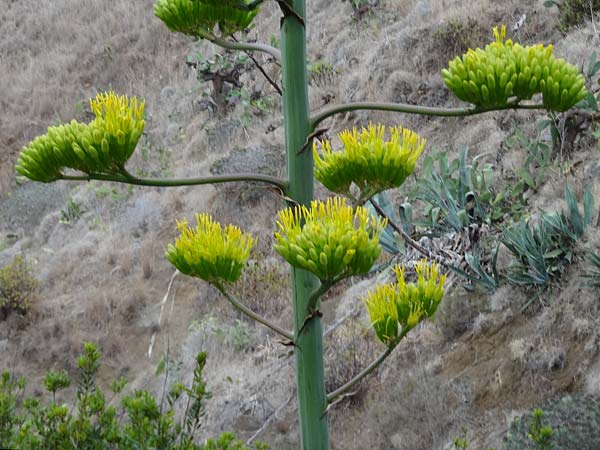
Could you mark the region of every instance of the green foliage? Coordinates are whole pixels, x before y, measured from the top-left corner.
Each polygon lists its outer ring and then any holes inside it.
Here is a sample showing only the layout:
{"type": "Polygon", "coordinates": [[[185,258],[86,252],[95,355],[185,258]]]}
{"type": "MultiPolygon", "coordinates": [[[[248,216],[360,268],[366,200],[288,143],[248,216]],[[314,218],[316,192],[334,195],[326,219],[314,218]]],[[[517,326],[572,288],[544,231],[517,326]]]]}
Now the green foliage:
{"type": "Polygon", "coordinates": [[[589,262],[591,263],[591,267],[587,268],[582,276],[584,278],[586,286],[595,289],[600,289],[600,258],[597,254],[591,253],[589,256],[589,262]]]}
{"type": "Polygon", "coordinates": [[[34,276],[30,266],[22,256],[15,256],[12,262],[0,269],[0,317],[6,318],[12,312],[23,314],[28,312],[35,290],[38,288],[39,282],[34,276]]]}
{"type": "Polygon", "coordinates": [[[72,198],[70,197],[67,202],[66,208],[62,209],[61,212],[60,223],[70,224],[75,223],[82,215],[85,211],[81,206],[81,204],[77,202],[72,198]]]}
{"type": "Polygon", "coordinates": [[[451,19],[445,22],[431,34],[431,38],[433,42],[433,48],[442,56],[444,61],[448,60],[459,54],[463,54],[471,48],[475,48],[484,44],[487,39],[487,35],[480,24],[473,17],[467,17],[465,20],[451,19]]]}
{"type": "MultiPolygon", "coordinates": [[[[8,372],[1,373],[0,382],[0,448],[21,448],[31,450],[62,449],[111,450],[164,449],[175,450],[250,450],[230,433],[225,433],[215,440],[210,438],[205,444],[197,443],[198,432],[205,412],[205,402],[209,397],[202,374],[206,363],[206,353],[200,353],[197,357],[191,386],[187,387],[181,382],[174,383],[160,402],[146,391],[136,390],[133,394],[122,397],[120,407],[112,406],[102,390],[95,382],[100,365],[100,353],[94,344],[86,343],[82,354],[78,360],[79,373],[77,390],[73,408],[56,403],[56,392],[68,387],[71,381],[65,372],[47,372],[43,384],[47,391],[52,393],[52,400],[47,404],[36,398],[23,398],[26,383],[23,378],[16,379],[8,372]],[[184,405],[183,416],[178,420],[176,412],[179,404],[184,405]]],[[[122,378],[111,383],[111,389],[115,395],[122,391],[126,383],[122,378]]],[[[266,446],[257,443],[254,450],[266,450],[266,446]]]]}
{"type": "Polygon", "coordinates": [[[575,243],[582,237],[588,225],[592,223],[594,204],[593,198],[588,188],[585,192],[584,197],[583,213],[579,208],[572,190],[567,186],[565,193],[567,209],[560,213],[543,213],[535,224],[529,224],[522,220],[517,224],[506,229],[502,236],[501,241],[513,254],[520,263],[509,268],[508,280],[516,284],[528,284],[546,285],[553,277],[561,272],[565,264],[572,262],[575,243]]]}
{"type": "Polygon", "coordinates": [[[338,72],[331,63],[325,60],[320,59],[307,64],[308,82],[311,85],[319,87],[324,87],[332,84],[338,72]]]}
{"type": "Polygon", "coordinates": [[[234,325],[228,325],[220,321],[212,315],[207,315],[200,321],[194,321],[189,325],[189,330],[200,335],[205,339],[210,336],[216,336],[223,344],[232,348],[237,352],[243,352],[247,351],[253,347],[255,337],[251,326],[246,322],[236,318],[234,325]]]}
{"type": "Polygon", "coordinates": [[[560,20],[561,30],[566,31],[572,27],[579,25],[585,21],[591,19],[593,15],[597,15],[600,11],[600,0],[564,0],[561,2],[554,0],[547,0],[543,2],[545,7],[550,8],[555,6],[559,9],[561,17],[560,20]]]}
{"type": "Polygon", "coordinates": [[[597,398],[585,396],[568,396],[551,401],[544,406],[543,410],[537,409],[514,420],[503,440],[503,447],[507,450],[550,450],[569,449],[592,450],[600,448],[600,435],[598,431],[600,424],[600,403],[597,398]]]}
{"type": "Polygon", "coordinates": [[[248,126],[252,116],[263,116],[270,112],[275,106],[273,97],[269,96],[263,96],[259,93],[251,93],[247,88],[243,87],[237,88],[233,88],[228,92],[227,97],[228,102],[230,102],[234,99],[238,99],[241,104],[243,109],[241,119],[243,126],[248,126]]]}
{"type": "Polygon", "coordinates": [[[535,138],[529,139],[518,126],[514,125],[514,135],[506,141],[507,146],[511,148],[517,145],[526,150],[526,157],[521,167],[516,170],[518,181],[510,191],[515,195],[527,188],[537,191],[541,186],[545,180],[546,174],[551,162],[553,146],[543,139],[543,132],[546,128],[550,128],[553,145],[558,139],[558,132],[551,119],[546,119],[537,124],[537,134],[535,138]]]}
{"type": "Polygon", "coordinates": [[[460,150],[458,158],[449,163],[446,152],[435,153],[424,158],[422,174],[417,183],[416,187],[411,194],[411,198],[421,200],[425,205],[424,220],[416,224],[439,233],[443,233],[451,230],[460,231],[472,224],[489,224],[503,220],[506,214],[513,216],[520,214],[522,205],[504,191],[496,192],[494,186],[493,166],[489,163],[481,165],[480,161],[485,155],[476,156],[468,163],[468,149],[464,147],[460,150]]]}
{"type": "Polygon", "coordinates": [[[467,450],[469,447],[469,442],[467,436],[468,429],[467,431],[467,429],[464,425],[460,430],[460,435],[452,438],[452,442],[455,450],[467,450]]]}

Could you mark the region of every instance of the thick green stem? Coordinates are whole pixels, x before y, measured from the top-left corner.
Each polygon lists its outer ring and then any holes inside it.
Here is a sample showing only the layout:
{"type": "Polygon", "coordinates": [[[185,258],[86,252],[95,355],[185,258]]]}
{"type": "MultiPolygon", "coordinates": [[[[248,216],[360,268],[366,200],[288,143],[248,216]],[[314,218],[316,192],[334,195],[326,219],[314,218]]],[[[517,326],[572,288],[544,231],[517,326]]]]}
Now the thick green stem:
{"type": "MultiPolygon", "coordinates": [[[[292,268],[291,279],[294,314],[294,320],[297,390],[301,432],[301,450],[329,450],[329,442],[327,418],[323,416],[327,403],[324,381],[322,331],[321,318],[317,317],[305,323],[305,319],[311,313],[309,309],[310,295],[317,289],[318,281],[315,276],[304,270],[292,268]]],[[[301,151],[310,133],[306,61],[306,36],[303,23],[293,14],[289,14],[284,17],[281,28],[283,103],[285,126],[285,136],[287,167],[289,183],[288,194],[295,202],[307,205],[313,200],[314,191],[312,151],[301,151]]],[[[305,14],[305,0],[294,0],[287,3],[302,18],[305,14]]]]}
{"type": "Polygon", "coordinates": [[[225,288],[221,284],[215,283],[215,287],[221,292],[234,307],[247,316],[252,319],[258,322],[290,341],[294,340],[293,334],[274,324],[269,321],[258,314],[254,312],[244,305],[237,299],[234,296],[227,292],[225,288]]]}
{"type": "Polygon", "coordinates": [[[397,112],[430,116],[454,117],[469,116],[493,111],[511,109],[546,109],[543,105],[539,104],[526,105],[514,103],[509,103],[505,105],[491,108],[472,107],[460,108],[446,108],[430,107],[398,103],[358,102],[337,105],[324,109],[310,118],[311,130],[313,130],[324,120],[334,115],[347,112],[359,110],[373,110],[397,112]]]}
{"type": "Polygon", "coordinates": [[[277,187],[286,194],[288,185],[286,181],[278,178],[266,175],[241,173],[239,174],[223,175],[185,179],[142,179],[131,176],[127,176],[120,174],[95,174],[76,176],[63,175],[61,179],[65,180],[80,181],[85,181],[98,180],[145,186],[172,187],[211,184],[215,184],[231,182],[260,182],[272,185],[277,187]]]}

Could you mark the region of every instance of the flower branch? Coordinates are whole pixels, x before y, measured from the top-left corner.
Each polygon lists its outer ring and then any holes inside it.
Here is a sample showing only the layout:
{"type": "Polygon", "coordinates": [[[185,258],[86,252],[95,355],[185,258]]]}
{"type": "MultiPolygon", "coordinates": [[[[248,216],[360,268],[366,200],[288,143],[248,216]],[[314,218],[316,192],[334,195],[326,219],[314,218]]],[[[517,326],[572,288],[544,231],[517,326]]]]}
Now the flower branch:
{"type": "Polygon", "coordinates": [[[398,103],[358,102],[335,105],[325,109],[313,115],[310,120],[311,130],[313,130],[322,122],[333,115],[359,110],[372,110],[396,112],[429,116],[454,117],[459,117],[475,115],[493,111],[513,109],[545,109],[545,106],[541,104],[531,104],[509,103],[500,106],[490,107],[484,107],[448,108],[431,107],[398,103]]]}
{"type": "Polygon", "coordinates": [[[86,175],[62,175],[59,179],[74,181],[87,181],[96,180],[116,182],[120,183],[144,186],[171,187],[212,184],[216,184],[232,182],[258,182],[273,185],[285,193],[288,185],[287,181],[273,176],[247,173],[230,174],[206,177],[174,179],[152,179],[138,178],[131,175],[121,174],[110,174],[93,173],[86,175]]]}
{"type": "Polygon", "coordinates": [[[292,333],[272,323],[263,317],[254,312],[244,305],[232,295],[228,293],[222,284],[214,282],[213,284],[227,299],[235,308],[250,318],[260,323],[289,341],[294,342],[294,337],[292,333]]]}

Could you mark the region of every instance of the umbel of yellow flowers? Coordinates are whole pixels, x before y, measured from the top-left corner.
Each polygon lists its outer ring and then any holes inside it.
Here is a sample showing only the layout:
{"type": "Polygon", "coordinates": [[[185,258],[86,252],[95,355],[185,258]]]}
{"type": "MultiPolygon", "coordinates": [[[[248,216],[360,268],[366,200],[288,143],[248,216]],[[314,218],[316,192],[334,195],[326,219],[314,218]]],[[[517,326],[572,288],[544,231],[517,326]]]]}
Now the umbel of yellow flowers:
{"type": "Polygon", "coordinates": [[[242,232],[238,227],[231,225],[223,227],[208,214],[196,214],[197,228],[191,228],[185,220],[177,223],[177,227],[181,234],[176,240],[175,244],[169,244],[166,254],[167,259],[182,273],[213,283],[228,282],[234,282],[238,280],[247,261],[252,247],[255,241],[250,234],[242,232]]]}
{"type": "Polygon", "coordinates": [[[413,131],[399,127],[394,127],[389,130],[390,140],[385,140],[386,126],[369,124],[368,128],[364,128],[359,132],[355,127],[352,131],[346,130],[338,135],[343,145],[343,151],[333,152],[330,141],[319,142],[321,149],[321,155],[317,150],[317,143],[313,143],[313,149],[315,164],[315,176],[325,187],[334,192],[344,195],[350,195],[350,187],[353,182],[363,192],[370,196],[390,188],[399,187],[415,169],[417,160],[423,151],[426,141],[413,131]]]}
{"type": "Polygon", "coordinates": [[[217,24],[222,35],[228,35],[248,27],[258,12],[258,7],[253,7],[252,2],[244,0],[158,0],[154,6],[154,14],[160,18],[171,31],[178,32],[197,37],[202,37],[202,33],[212,33],[217,24]]]}
{"type": "Polygon", "coordinates": [[[429,263],[424,259],[415,264],[417,277],[416,282],[407,283],[405,279],[405,270],[403,266],[395,266],[394,271],[397,279],[396,283],[385,284],[377,286],[367,297],[364,301],[369,314],[372,325],[379,339],[389,347],[395,346],[403,336],[420,322],[425,319],[433,316],[444,295],[444,284],[447,276],[439,273],[439,267],[437,263],[429,263]]]}
{"type": "Polygon", "coordinates": [[[483,49],[469,50],[466,54],[451,61],[447,69],[442,70],[442,76],[448,88],[460,99],[484,107],[493,107],[506,105],[510,98],[514,98],[518,101],[525,99],[531,99],[533,95],[541,92],[544,106],[550,110],[559,111],[566,111],[584,98],[588,92],[585,86],[585,80],[577,67],[568,63],[563,59],[554,57],[552,45],[545,47],[540,44],[532,46],[523,46],[514,43],[509,39],[505,41],[506,27],[502,26],[501,31],[494,27],[495,42],[490,43],[483,49]]]}
{"type": "Polygon", "coordinates": [[[90,100],[91,111],[97,116],[88,124],[79,123],[74,120],[68,124],[49,127],[47,133],[34,139],[29,145],[23,148],[15,169],[18,173],[34,181],[51,182],[63,177],[65,167],[89,174],[112,174],[121,172],[126,162],[131,156],[143,131],[145,124],[143,117],[144,111],[144,101],[140,101],[135,97],[119,96],[112,92],[98,94],[95,99],[90,100]]]}
{"type": "Polygon", "coordinates": [[[310,208],[303,206],[290,207],[279,212],[278,229],[275,235],[277,242],[273,248],[293,266],[310,271],[323,282],[329,282],[341,277],[367,273],[380,254],[379,236],[386,225],[386,220],[372,217],[364,207],[351,208],[344,198],[334,197],[325,202],[313,201],[310,208]]]}

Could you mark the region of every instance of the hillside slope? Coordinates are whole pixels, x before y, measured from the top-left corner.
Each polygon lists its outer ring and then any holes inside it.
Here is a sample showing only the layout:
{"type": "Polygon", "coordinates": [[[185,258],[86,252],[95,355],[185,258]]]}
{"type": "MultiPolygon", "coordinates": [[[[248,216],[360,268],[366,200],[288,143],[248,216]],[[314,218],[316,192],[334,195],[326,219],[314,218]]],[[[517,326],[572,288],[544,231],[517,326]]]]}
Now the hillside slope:
{"type": "MultiPolygon", "coordinates": [[[[160,177],[256,170],[283,176],[283,129],[278,94],[251,61],[240,62],[239,87],[218,93],[197,71],[204,60],[218,61],[219,49],[171,33],[153,15],[150,1],[57,0],[53,1],[9,0],[0,20],[0,156],[0,267],[24,254],[42,285],[28,315],[10,315],[0,323],[0,369],[8,368],[32,378],[31,389],[41,394],[40,379],[48,369],[65,368],[74,374],[74,362],[84,340],[97,341],[103,352],[102,383],[122,375],[131,380],[131,388],[147,387],[159,393],[164,380],[154,376],[156,365],[167,356],[177,369],[170,375],[189,377],[194,355],[202,349],[209,353],[206,375],[212,394],[204,430],[208,436],[228,429],[248,439],[276,412],[258,438],[277,450],[295,449],[298,443],[292,360],[274,336],[237,315],[217,292],[205,284],[174,273],[163,252],[175,235],[175,221],[203,210],[258,235],[259,245],[237,290],[251,307],[289,327],[288,270],[272,249],[275,214],[284,202],[273,191],[244,185],[164,189],[115,186],[101,183],[15,184],[13,166],[19,148],[54,123],[90,117],[87,99],[106,88],[146,98],[147,126],[131,165],[133,171],[160,177]]],[[[498,446],[514,416],[567,394],[600,394],[600,315],[597,290],[586,288],[581,278],[590,252],[599,252],[598,229],[590,226],[548,289],[503,283],[494,291],[464,289],[465,280],[456,275],[435,320],[414,331],[355,397],[338,405],[330,412],[333,449],[419,450],[451,448],[451,439],[465,425],[473,449],[498,446]]],[[[347,1],[309,0],[307,23],[311,106],[314,111],[334,102],[376,100],[452,107],[460,104],[443,85],[439,72],[453,56],[490,41],[492,26],[506,22],[512,38],[523,43],[554,43],[555,53],[585,68],[593,50],[600,48],[600,36],[591,22],[561,33],[557,10],[543,7],[543,1],[381,0],[358,18],[347,1]]],[[[494,193],[510,191],[529,155],[527,147],[513,142],[516,128],[533,140],[544,112],[506,111],[459,119],[358,112],[329,120],[329,137],[344,129],[375,122],[410,127],[427,139],[427,157],[446,153],[451,162],[464,146],[493,170],[494,193]]],[[[495,226],[482,227],[481,236],[493,240],[518,217],[538,219],[542,211],[562,210],[567,184],[580,200],[587,186],[595,199],[600,198],[598,142],[592,135],[595,125],[585,117],[575,132],[559,117],[565,139],[552,155],[536,188],[524,189],[525,209],[517,216],[508,211],[495,226]]],[[[368,325],[361,298],[378,281],[374,278],[349,280],[324,305],[329,386],[336,386],[365,366],[380,349],[368,325]]],[[[248,38],[276,43],[279,23],[278,8],[267,2],[248,38]]],[[[428,242],[460,255],[471,250],[467,233],[447,233],[428,242]]],[[[425,207],[411,196],[422,169],[401,190],[390,194],[396,206],[411,198],[416,218],[425,219],[425,207]]],[[[500,247],[497,263],[505,276],[514,259],[505,246],[500,247]]],[[[266,72],[277,81],[279,69],[264,56],[256,56],[266,72]]],[[[540,138],[551,147],[547,130],[540,138]]]]}

